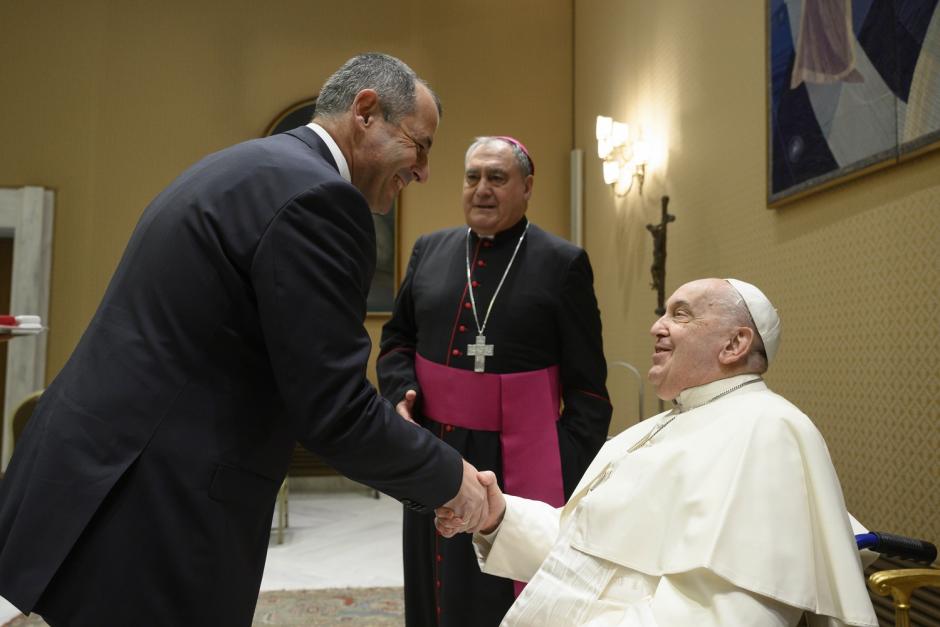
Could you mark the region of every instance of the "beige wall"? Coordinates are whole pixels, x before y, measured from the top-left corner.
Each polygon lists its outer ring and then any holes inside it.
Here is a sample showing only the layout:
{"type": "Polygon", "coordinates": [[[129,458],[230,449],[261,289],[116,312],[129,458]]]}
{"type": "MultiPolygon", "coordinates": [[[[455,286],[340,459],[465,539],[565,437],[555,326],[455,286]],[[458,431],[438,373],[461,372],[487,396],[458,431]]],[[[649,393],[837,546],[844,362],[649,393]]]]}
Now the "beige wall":
{"type": "MultiPolygon", "coordinates": [[[[940,539],[940,462],[940,322],[940,152],[773,210],[766,209],[764,2],[694,3],[683,0],[578,0],[575,18],[575,141],[585,152],[586,245],[598,269],[596,284],[605,327],[607,356],[648,368],[655,294],[648,286],[653,243],[644,224],[659,222],[659,196],[669,194],[676,221],[669,226],[666,296],[683,282],[703,276],[735,276],[761,285],[780,310],[783,323],[782,349],[767,378],[771,386],[805,409],[823,432],[841,477],[849,508],[870,527],[940,539]],[[648,178],[642,194],[616,200],[602,180],[593,137],[594,116],[600,114],[649,125],[666,142],[668,159],[648,178]]],[[[610,375],[617,429],[633,420],[635,387],[621,370],[610,375]]],[[[655,411],[651,388],[647,408],[655,411]]]]}
{"type": "MultiPolygon", "coordinates": [[[[564,234],[567,228],[567,155],[571,145],[571,5],[569,0],[481,1],[365,1],[354,4],[296,1],[257,3],[246,0],[199,2],[90,1],[78,3],[41,0],[0,3],[0,186],[43,185],[57,190],[49,345],[49,378],[61,368],[91,317],[143,208],[175,175],[207,153],[261,134],[269,121],[286,106],[315,92],[329,73],[358,51],[381,50],[401,57],[432,84],[444,102],[445,115],[432,152],[430,184],[406,189],[402,201],[402,256],[405,260],[420,232],[461,223],[460,194],[463,150],[479,134],[515,134],[530,145],[541,172],[530,213],[546,228],[564,234]]],[[[375,336],[382,320],[370,318],[368,326],[375,336]]]]}
{"type": "MultiPolygon", "coordinates": [[[[764,3],[691,3],[684,0],[577,0],[573,24],[571,0],[365,2],[356,4],[293,2],[61,2],[0,3],[0,186],[42,185],[57,189],[48,375],[54,376],[80,338],[145,204],[181,170],[208,152],[257,135],[282,107],[313,92],[329,72],[355,52],[378,49],[399,55],[430,81],[444,100],[446,114],[434,145],[431,183],[407,189],[402,200],[401,261],[420,233],[460,223],[459,194],[464,147],[480,133],[514,133],[530,146],[539,170],[530,216],[551,231],[567,235],[568,151],[574,145],[585,150],[586,245],[594,263],[608,358],[648,367],[655,294],[648,287],[652,243],[643,225],[658,221],[659,197],[668,192],[677,221],[670,226],[667,291],[695,277],[733,275],[762,285],[780,309],[785,326],[783,348],[767,380],[812,415],[826,436],[852,511],[871,526],[940,539],[936,496],[940,490],[940,362],[938,231],[940,227],[940,152],[774,210],[765,209],[764,3]],[[642,194],[616,200],[602,183],[592,135],[597,113],[646,124],[666,140],[668,158],[648,179],[642,194]]],[[[635,386],[622,370],[614,370],[610,379],[617,431],[635,418],[635,386]]],[[[376,334],[382,320],[370,319],[367,326],[376,334]]],[[[656,408],[648,385],[647,414],[656,408]]]]}

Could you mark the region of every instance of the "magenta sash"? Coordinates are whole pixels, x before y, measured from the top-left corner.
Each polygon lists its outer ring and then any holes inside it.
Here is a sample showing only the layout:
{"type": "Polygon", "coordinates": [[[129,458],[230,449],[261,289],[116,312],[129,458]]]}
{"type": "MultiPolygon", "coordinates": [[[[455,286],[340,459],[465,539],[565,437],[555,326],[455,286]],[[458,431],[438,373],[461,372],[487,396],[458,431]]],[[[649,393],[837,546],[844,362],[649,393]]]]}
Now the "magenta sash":
{"type": "Polygon", "coordinates": [[[477,430],[500,432],[502,451],[504,491],[509,494],[542,501],[556,507],[565,505],[558,438],[555,422],[559,419],[560,396],[559,389],[559,368],[555,366],[539,370],[507,374],[478,373],[441,365],[416,355],[416,373],[421,389],[424,414],[439,423],[477,430]]]}
{"type": "MultiPolygon", "coordinates": [[[[555,507],[564,506],[563,483],[556,422],[559,418],[560,397],[559,370],[556,365],[540,370],[506,374],[478,373],[437,364],[416,354],[416,374],[421,388],[423,413],[436,422],[470,429],[499,432],[502,451],[503,481],[505,493],[545,502],[555,507]]],[[[517,598],[525,586],[523,582],[514,581],[514,591],[517,598]]]]}

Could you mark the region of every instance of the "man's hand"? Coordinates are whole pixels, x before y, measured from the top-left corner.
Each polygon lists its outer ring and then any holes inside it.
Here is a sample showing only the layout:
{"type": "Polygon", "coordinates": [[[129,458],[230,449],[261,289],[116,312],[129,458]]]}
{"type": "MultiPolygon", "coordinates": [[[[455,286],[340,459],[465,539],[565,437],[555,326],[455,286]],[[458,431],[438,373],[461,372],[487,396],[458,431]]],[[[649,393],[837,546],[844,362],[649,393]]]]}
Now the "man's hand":
{"type": "Polygon", "coordinates": [[[460,520],[450,508],[442,507],[435,509],[435,513],[434,524],[437,531],[444,537],[449,538],[465,530],[461,518],[460,520]]]}
{"type": "Polygon", "coordinates": [[[459,532],[476,532],[482,523],[488,519],[489,512],[486,495],[486,489],[478,479],[479,472],[473,466],[463,459],[463,478],[460,490],[456,496],[435,511],[436,516],[435,523],[438,529],[444,537],[451,537],[459,532]],[[437,521],[447,521],[442,525],[437,521]]]}
{"type": "Polygon", "coordinates": [[[404,399],[397,404],[396,407],[397,412],[406,420],[414,424],[417,424],[413,418],[412,412],[417,394],[415,390],[410,389],[406,391],[404,399]]]}

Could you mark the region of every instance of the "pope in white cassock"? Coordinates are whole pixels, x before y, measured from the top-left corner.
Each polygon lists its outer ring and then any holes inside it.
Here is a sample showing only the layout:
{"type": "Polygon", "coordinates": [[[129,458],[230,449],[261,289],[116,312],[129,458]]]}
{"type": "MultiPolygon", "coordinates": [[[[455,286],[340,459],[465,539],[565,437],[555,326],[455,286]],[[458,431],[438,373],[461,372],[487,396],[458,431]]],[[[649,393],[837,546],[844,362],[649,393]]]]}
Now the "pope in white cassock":
{"type": "MultiPolygon", "coordinates": [[[[674,401],[674,408],[626,430],[603,446],[564,508],[502,494],[491,472],[479,473],[490,498],[490,515],[473,540],[483,572],[529,582],[502,622],[507,626],[795,626],[805,611],[810,625],[877,625],[838,478],[821,435],[805,413],[769,389],[760,376],[778,351],[780,323],[774,307],[757,287],[737,280],[705,279],[683,285],[668,300],[666,313],[650,328],[656,342],[649,377],[661,399],[674,401]]],[[[450,510],[437,510],[436,526],[445,537],[465,529],[450,510]]]]}

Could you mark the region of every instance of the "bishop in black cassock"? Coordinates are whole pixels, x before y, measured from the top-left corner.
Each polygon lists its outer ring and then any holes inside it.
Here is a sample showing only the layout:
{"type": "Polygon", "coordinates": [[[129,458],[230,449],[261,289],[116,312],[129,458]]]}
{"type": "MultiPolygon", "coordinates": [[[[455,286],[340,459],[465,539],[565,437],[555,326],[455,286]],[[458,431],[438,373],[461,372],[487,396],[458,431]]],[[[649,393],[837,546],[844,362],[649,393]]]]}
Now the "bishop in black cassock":
{"type": "MultiPolygon", "coordinates": [[[[469,225],[425,235],[417,240],[391,318],[383,330],[378,372],[381,391],[391,402],[401,404],[408,389],[419,393],[410,415],[454,448],[479,470],[494,470],[502,488],[561,506],[607,437],[611,413],[607,392],[600,317],[592,284],[592,271],[586,251],[531,224],[524,215],[532,184],[531,161],[521,144],[510,138],[480,138],[469,149],[463,202],[469,225]]],[[[436,534],[431,516],[404,511],[404,547],[406,621],[409,626],[445,625],[496,626],[513,602],[518,588],[509,581],[481,573],[468,534],[446,539],[436,534]]]]}

